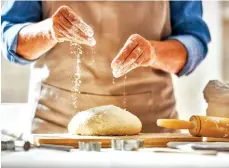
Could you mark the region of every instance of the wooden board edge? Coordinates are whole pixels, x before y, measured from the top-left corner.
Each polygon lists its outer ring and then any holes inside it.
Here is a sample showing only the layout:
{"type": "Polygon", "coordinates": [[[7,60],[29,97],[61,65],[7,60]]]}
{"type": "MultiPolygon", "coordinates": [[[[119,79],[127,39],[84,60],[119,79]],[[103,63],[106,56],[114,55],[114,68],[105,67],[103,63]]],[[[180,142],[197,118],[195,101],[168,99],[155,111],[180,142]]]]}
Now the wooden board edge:
{"type": "MultiPolygon", "coordinates": [[[[111,145],[111,140],[109,139],[101,139],[103,140],[95,139],[86,139],[82,140],[78,139],[49,139],[44,138],[44,139],[39,138],[41,139],[36,139],[35,143],[38,144],[45,144],[62,145],[67,145],[74,146],[72,147],[78,148],[78,142],[99,142],[97,141],[102,142],[102,147],[107,148],[109,148],[111,145]]],[[[144,139],[144,147],[148,148],[153,147],[166,147],[168,142],[202,142],[202,138],[201,137],[197,137],[191,140],[188,138],[170,138],[169,140],[161,139],[162,140],[154,139],[144,139]]]]}
{"type": "Polygon", "coordinates": [[[204,141],[209,142],[229,142],[229,139],[223,138],[214,138],[208,137],[204,139],[204,141]]]}

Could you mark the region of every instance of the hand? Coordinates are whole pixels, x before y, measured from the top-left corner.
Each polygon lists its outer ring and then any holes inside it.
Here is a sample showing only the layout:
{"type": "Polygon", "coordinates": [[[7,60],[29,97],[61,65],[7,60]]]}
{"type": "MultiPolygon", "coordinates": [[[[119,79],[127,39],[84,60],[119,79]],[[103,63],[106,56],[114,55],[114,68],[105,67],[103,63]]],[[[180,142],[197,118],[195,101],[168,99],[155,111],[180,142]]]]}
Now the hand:
{"type": "Polygon", "coordinates": [[[72,9],[66,6],[61,6],[53,15],[50,19],[51,23],[51,33],[53,38],[58,42],[68,41],[72,41],[77,43],[86,44],[90,46],[94,46],[96,43],[95,39],[93,37],[94,33],[91,27],[86,24],[81,18],[74,13],[72,9]]]}
{"type": "Polygon", "coordinates": [[[155,60],[156,55],[154,47],[150,44],[150,42],[141,36],[137,34],[133,34],[135,35],[131,35],[119,53],[113,60],[111,64],[111,66],[113,70],[113,76],[117,78],[122,76],[132,70],[138,67],[143,67],[152,66],[155,60]]]}

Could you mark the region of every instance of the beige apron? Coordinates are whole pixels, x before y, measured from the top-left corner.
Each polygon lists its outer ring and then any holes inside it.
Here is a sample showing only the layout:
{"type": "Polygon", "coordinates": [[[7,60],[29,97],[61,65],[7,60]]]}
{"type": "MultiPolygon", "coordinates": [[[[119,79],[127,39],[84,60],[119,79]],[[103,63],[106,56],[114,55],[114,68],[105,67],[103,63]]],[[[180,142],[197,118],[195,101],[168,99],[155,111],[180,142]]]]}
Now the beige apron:
{"type": "Polygon", "coordinates": [[[81,79],[80,94],[74,94],[71,92],[73,85],[74,75],[76,67],[76,56],[71,53],[70,44],[66,42],[59,44],[49,51],[37,61],[35,67],[47,66],[49,70],[49,77],[43,82],[40,97],[33,124],[33,133],[54,133],[67,132],[66,127],[71,117],[79,111],[98,106],[112,104],[126,109],[139,117],[142,122],[143,126],[142,132],[166,132],[171,130],[160,128],[155,125],[158,118],[177,118],[177,113],[175,109],[175,103],[171,75],[162,71],[149,68],[138,68],[128,73],[124,81],[124,77],[113,79],[112,72],[110,65],[112,60],[116,55],[131,34],[139,34],[149,40],[161,40],[171,34],[170,19],[169,2],[164,1],[142,2],[97,2],[49,1],[42,1],[43,15],[43,19],[50,17],[61,5],[67,5],[87,23],[93,28],[97,43],[95,47],[89,47],[82,44],[81,69],[81,79]],[[72,101],[74,95],[77,97],[77,108],[74,108],[72,101]]]}

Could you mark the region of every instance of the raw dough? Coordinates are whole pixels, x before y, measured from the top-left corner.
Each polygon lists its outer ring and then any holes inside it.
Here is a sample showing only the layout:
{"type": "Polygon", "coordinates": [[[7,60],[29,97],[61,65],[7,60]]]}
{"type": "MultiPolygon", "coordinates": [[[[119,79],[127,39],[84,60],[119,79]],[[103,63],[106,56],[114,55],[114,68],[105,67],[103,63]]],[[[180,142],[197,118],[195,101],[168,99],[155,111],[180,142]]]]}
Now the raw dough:
{"type": "Polygon", "coordinates": [[[129,112],[113,105],[105,105],[107,106],[102,106],[89,109],[78,113],[73,117],[68,126],[68,131],[73,134],[86,135],[98,135],[102,136],[113,135],[132,135],[140,133],[140,132],[142,128],[142,124],[141,122],[136,116],[129,112]]]}

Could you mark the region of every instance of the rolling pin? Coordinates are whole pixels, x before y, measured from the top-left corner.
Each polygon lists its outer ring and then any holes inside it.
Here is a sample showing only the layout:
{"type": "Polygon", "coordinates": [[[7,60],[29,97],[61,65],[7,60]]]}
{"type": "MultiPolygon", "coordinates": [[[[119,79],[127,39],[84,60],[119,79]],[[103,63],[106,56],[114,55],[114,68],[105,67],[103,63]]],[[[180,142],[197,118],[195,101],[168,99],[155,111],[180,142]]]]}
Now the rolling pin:
{"type": "Polygon", "coordinates": [[[161,127],[175,129],[188,129],[190,134],[194,136],[205,137],[224,138],[228,138],[229,140],[229,118],[216,117],[206,116],[202,116],[194,115],[193,117],[192,115],[189,121],[174,119],[158,119],[157,121],[157,125],[161,127]]]}

